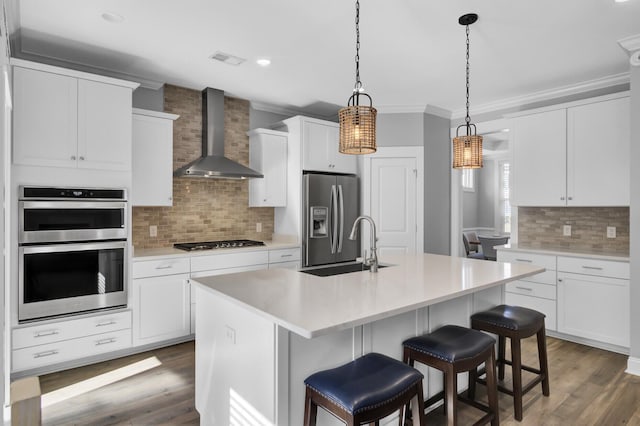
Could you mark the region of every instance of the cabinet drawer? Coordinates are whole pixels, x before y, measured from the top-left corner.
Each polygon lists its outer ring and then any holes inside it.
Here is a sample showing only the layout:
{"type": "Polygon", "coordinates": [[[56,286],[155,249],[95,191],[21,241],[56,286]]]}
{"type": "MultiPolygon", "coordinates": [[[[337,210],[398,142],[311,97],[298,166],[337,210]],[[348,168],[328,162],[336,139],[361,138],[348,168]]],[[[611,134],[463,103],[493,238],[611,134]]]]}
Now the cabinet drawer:
{"type": "Polygon", "coordinates": [[[521,281],[525,281],[533,283],[538,283],[552,285],[556,285],[556,270],[547,270],[543,272],[532,276],[523,278],[521,281]]]}
{"type": "Polygon", "coordinates": [[[254,265],[263,264],[268,264],[269,260],[269,255],[267,250],[262,251],[257,251],[241,253],[233,253],[209,255],[195,256],[191,258],[191,272],[195,272],[218,269],[225,268],[230,268],[254,265]]]}
{"type": "Polygon", "coordinates": [[[521,306],[541,312],[546,316],[545,321],[545,326],[547,330],[555,331],[557,328],[556,303],[557,301],[513,293],[505,292],[505,304],[512,305],[521,306]]]}
{"type": "Polygon", "coordinates": [[[525,295],[543,298],[552,300],[556,300],[556,285],[542,284],[534,282],[520,281],[516,281],[505,284],[505,291],[525,295]]]}
{"type": "Polygon", "coordinates": [[[283,249],[273,250],[269,250],[269,263],[285,262],[294,261],[300,260],[301,256],[301,249],[298,247],[294,248],[283,249]]]}
{"type": "Polygon", "coordinates": [[[505,251],[502,250],[498,251],[498,256],[497,260],[501,262],[520,263],[530,264],[534,266],[544,267],[545,269],[552,270],[556,270],[556,256],[533,253],[505,251]]]}
{"type": "Polygon", "coordinates": [[[131,330],[127,329],[80,338],[51,343],[37,346],[13,350],[12,353],[12,371],[18,371],[45,366],[99,354],[127,348],[131,346],[131,330]]]}
{"type": "Polygon", "coordinates": [[[301,267],[300,261],[290,261],[288,262],[282,262],[272,263],[269,265],[269,269],[277,269],[275,268],[286,269],[299,270],[301,267]]]}
{"type": "Polygon", "coordinates": [[[190,262],[188,257],[181,257],[179,258],[175,258],[160,260],[133,262],[133,278],[139,278],[178,274],[189,273],[190,269],[190,262]]]}
{"type": "Polygon", "coordinates": [[[558,271],[560,271],[587,275],[604,276],[625,279],[629,279],[630,275],[629,262],[622,262],[583,258],[558,256],[558,271]]]}
{"type": "MultiPolygon", "coordinates": [[[[195,278],[202,277],[220,275],[229,274],[242,272],[253,271],[257,270],[268,269],[268,265],[262,264],[258,265],[246,266],[234,268],[227,268],[195,272],[191,274],[191,278],[195,278]]],[[[195,291],[192,284],[190,285],[191,297],[191,302],[195,304],[195,291]]]]}
{"type": "Polygon", "coordinates": [[[29,347],[78,338],[118,330],[131,329],[131,311],[125,311],[116,313],[76,319],[12,329],[12,346],[14,350],[29,347]]]}

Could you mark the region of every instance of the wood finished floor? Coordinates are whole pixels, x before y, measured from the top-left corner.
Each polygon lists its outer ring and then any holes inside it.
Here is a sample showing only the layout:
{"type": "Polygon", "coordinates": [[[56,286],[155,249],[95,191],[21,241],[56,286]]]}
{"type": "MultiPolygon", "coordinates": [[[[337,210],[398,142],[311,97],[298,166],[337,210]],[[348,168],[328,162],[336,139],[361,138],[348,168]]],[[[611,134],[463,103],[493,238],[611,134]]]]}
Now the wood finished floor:
{"type": "MultiPolygon", "coordinates": [[[[143,364],[154,356],[160,361],[161,365],[43,408],[43,425],[168,425],[199,424],[199,417],[194,406],[194,348],[193,341],[124,358],[44,376],[40,378],[43,395],[98,376],[107,377],[110,372],[132,365],[143,364]]],[[[514,421],[511,398],[500,393],[500,420],[502,425],[640,425],[640,377],[625,374],[626,356],[548,337],[548,348],[551,384],[551,395],[547,398],[542,396],[539,385],[524,397],[524,421],[514,421]]],[[[529,339],[523,343],[523,362],[537,367],[537,353],[534,339],[529,339]]],[[[459,412],[460,424],[472,424],[480,412],[461,405],[459,412]]],[[[426,418],[429,425],[446,425],[442,410],[436,410],[426,418]]],[[[483,386],[478,386],[478,398],[485,398],[483,386]]],[[[506,381],[510,386],[510,372],[508,367],[506,381]]]]}

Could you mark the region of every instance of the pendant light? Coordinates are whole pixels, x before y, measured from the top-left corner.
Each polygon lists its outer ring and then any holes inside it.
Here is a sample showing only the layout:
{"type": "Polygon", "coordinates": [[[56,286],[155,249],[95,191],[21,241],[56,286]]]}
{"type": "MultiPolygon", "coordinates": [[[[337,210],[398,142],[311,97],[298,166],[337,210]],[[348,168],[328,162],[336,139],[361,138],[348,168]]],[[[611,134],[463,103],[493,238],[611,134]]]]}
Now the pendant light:
{"type": "Polygon", "coordinates": [[[376,117],[377,111],[372,105],[372,100],[370,96],[364,92],[362,84],[360,80],[359,67],[360,31],[359,30],[359,0],[356,0],[356,54],[355,58],[356,68],[356,80],[352,96],[348,99],[347,106],[339,110],[340,135],[339,142],[339,152],[345,154],[368,154],[376,152],[376,117]],[[368,97],[369,106],[364,105],[360,105],[360,97],[368,97]]]}
{"type": "Polygon", "coordinates": [[[482,136],[476,135],[476,128],[475,124],[470,123],[469,108],[469,90],[470,86],[469,81],[469,26],[477,21],[479,15],[472,13],[461,16],[458,21],[460,25],[466,26],[466,113],[465,124],[458,126],[456,132],[456,136],[453,140],[453,169],[474,169],[483,167],[482,152],[482,136]],[[466,131],[466,135],[460,136],[459,133],[461,127],[465,127],[466,131]]]}

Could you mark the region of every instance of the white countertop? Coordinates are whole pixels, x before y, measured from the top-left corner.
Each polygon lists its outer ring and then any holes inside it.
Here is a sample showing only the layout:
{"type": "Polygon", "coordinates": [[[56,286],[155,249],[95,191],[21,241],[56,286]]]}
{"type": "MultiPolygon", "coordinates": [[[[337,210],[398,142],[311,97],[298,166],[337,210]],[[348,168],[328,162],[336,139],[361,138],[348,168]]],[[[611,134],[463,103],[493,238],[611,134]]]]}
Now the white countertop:
{"type": "Polygon", "coordinates": [[[544,248],[513,244],[509,244],[501,246],[496,246],[497,250],[511,251],[544,254],[560,256],[576,257],[614,261],[629,262],[629,254],[626,252],[611,252],[599,250],[595,250],[583,249],[579,250],[556,247],[546,247],[544,248]]]}
{"type": "Polygon", "coordinates": [[[279,325],[304,337],[311,338],[337,330],[346,329],[427,306],[542,272],[544,268],[539,267],[428,254],[398,256],[385,256],[381,263],[394,265],[379,269],[378,274],[365,271],[325,277],[321,277],[286,269],[272,269],[197,278],[191,280],[200,288],[219,294],[272,320],[279,325]]]}
{"type": "Polygon", "coordinates": [[[140,261],[154,260],[177,257],[189,257],[220,254],[256,251],[271,250],[300,247],[299,243],[272,241],[265,241],[265,246],[256,246],[237,248],[230,248],[206,250],[186,251],[170,247],[146,249],[134,249],[133,256],[133,262],[140,261]]]}

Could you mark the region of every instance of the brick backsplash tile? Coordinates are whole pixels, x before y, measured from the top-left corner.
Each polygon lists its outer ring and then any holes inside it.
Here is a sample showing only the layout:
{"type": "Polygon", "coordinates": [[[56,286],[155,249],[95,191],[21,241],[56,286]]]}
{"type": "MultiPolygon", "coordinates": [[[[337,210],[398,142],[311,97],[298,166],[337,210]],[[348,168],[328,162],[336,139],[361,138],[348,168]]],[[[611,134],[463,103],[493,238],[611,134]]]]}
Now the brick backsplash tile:
{"type": "MultiPolygon", "coordinates": [[[[270,239],[274,229],[274,208],[248,208],[248,181],[242,180],[192,178],[173,178],[173,207],[134,207],[132,220],[133,226],[133,243],[136,248],[149,248],[168,247],[177,242],[200,241],[239,238],[266,240],[270,239]],[[152,224],[158,226],[158,237],[149,237],[149,228],[152,224]],[[256,222],[262,223],[262,233],[255,232],[256,222]]],[[[175,169],[201,156],[201,92],[176,86],[166,85],[164,89],[164,110],[181,116],[174,123],[174,152],[173,165],[175,169]]],[[[249,158],[249,141],[246,133],[249,129],[249,101],[225,96],[225,156],[248,166],[249,158]]]]}
{"type": "Polygon", "coordinates": [[[629,207],[518,207],[518,244],[535,248],[556,247],[579,250],[594,250],[606,252],[629,253],[629,207]],[[616,226],[616,238],[612,239],[606,237],[606,226],[616,226]],[[571,225],[572,233],[570,237],[563,236],[562,229],[565,224],[571,225]]]}

